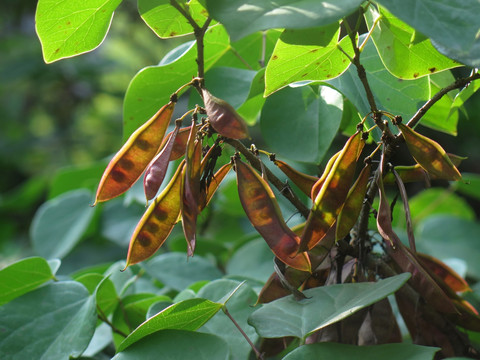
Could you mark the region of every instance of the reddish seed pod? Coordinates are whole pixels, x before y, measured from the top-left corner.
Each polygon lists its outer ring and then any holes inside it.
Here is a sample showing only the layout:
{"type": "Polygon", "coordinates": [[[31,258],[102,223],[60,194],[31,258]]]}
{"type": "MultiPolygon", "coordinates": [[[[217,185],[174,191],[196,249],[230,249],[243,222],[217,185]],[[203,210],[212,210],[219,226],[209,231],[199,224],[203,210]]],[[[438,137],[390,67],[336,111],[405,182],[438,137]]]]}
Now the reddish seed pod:
{"type": "Polygon", "coordinates": [[[246,124],[242,117],[238,114],[232,106],[223,100],[213,96],[207,89],[202,89],[202,94],[209,121],[214,130],[218,132],[219,134],[232,139],[243,139],[248,137],[248,129],[246,124]]]}
{"type": "Polygon", "coordinates": [[[179,131],[181,124],[181,120],[176,122],[176,125],[167,142],[163,149],[158,153],[148,166],[145,172],[144,179],[144,189],[147,201],[153,199],[156,195],[165,177],[170,159],[172,150],[174,146],[176,137],[179,131]]]}

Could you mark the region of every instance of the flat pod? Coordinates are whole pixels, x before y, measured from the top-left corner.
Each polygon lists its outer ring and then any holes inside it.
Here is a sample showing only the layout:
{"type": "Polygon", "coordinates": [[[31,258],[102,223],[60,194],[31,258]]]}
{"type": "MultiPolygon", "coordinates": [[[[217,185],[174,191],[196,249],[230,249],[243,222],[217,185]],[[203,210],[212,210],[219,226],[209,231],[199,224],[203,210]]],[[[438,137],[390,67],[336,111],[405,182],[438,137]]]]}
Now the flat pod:
{"type": "Polygon", "coordinates": [[[341,239],[348,235],[348,234],[355,224],[357,220],[361,210],[367,189],[367,187],[371,173],[371,164],[367,164],[362,170],[356,182],[350,189],[344,204],[337,219],[336,234],[336,241],[341,239]]]}
{"type": "Polygon", "coordinates": [[[311,190],[310,197],[312,200],[316,200],[315,199],[322,187],[335,162],[339,155],[340,155],[341,151],[339,151],[332,156],[327,163],[327,164],[322,175],[317,181],[314,185],[311,190]]]}
{"type": "Polygon", "coordinates": [[[286,264],[296,269],[310,272],[312,268],[307,253],[297,253],[300,238],[286,225],[274,195],[267,182],[249,165],[243,162],[239,158],[235,158],[235,168],[237,175],[237,180],[239,197],[245,212],[251,223],[264,239],[276,257],[286,264]]]}
{"type": "Polygon", "coordinates": [[[203,193],[202,191],[200,195],[199,208],[200,213],[209,203],[218,188],[220,184],[233,166],[231,162],[220,167],[214,175],[210,183],[207,187],[203,193]]]}
{"type": "Polygon", "coordinates": [[[164,106],[150,119],[134,132],[123,146],[111,160],[102,176],[96,195],[94,206],[98,202],[106,201],[120,195],[129,189],[139,178],[147,166],[157,153],[170,121],[175,106],[175,102],[170,102],[164,106]]]}
{"type": "Polygon", "coordinates": [[[155,197],[165,177],[168,167],[170,160],[171,154],[175,141],[177,135],[180,127],[181,121],[178,121],[176,125],[175,129],[170,136],[169,139],[164,147],[154,158],[147,167],[145,171],[144,180],[144,191],[146,196],[147,202],[155,197]]]}
{"type": "Polygon", "coordinates": [[[411,154],[417,162],[419,164],[428,172],[435,177],[448,180],[461,180],[461,175],[456,167],[455,167],[443,148],[436,142],[416,132],[406,125],[399,123],[397,125],[402,133],[411,154]]]}
{"type": "Polygon", "coordinates": [[[358,131],[348,139],[344,147],[339,154],[315,199],[313,206],[308,218],[301,240],[299,251],[304,251],[312,248],[321,241],[331,227],[335,222],[345,201],[354,177],[357,160],[365,142],[362,138],[362,132],[358,131]]]}
{"type": "Polygon", "coordinates": [[[142,261],[150,257],[158,250],[168,237],[177,221],[181,208],[181,203],[180,196],[182,181],[182,175],[184,168],[184,161],[182,161],[168,185],[154,201],[150,205],[137,225],[131,238],[127,258],[127,262],[126,267],[142,261]]]}
{"type": "MultiPolygon", "coordinates": [[[[175,136],[175,140],[170,157],[170,162],[178,159],[185,155],[187,143],[191,128],[191,126],[187,126],[189,127],[180,128],[176,137],[175,136]]],[[[170,137],[175,130],[173,130],[167,134],[162,142],[160,149],[163,149],[167,143],[170,137]]],[[[196,125],[198,130],[199,125],[196,125]]]]}
{"type": "Polygon", "coordinates": [[[214,130],[218,132],[221,135],[233,139],[243,139],[248,137],[248,129],[246,124],[242,117],[238,114],[232,106],[223,100],[213,96],[207,89],[202,89],[202,94],[209,121],[214,130]]]}
{"type": "Polygon", "coordinates": [[[197,131],[197,127],[192,125],[187,145],[185,164],[185,174],[183,179],[182,192],[182,225],[187,243],[188,252],[188,256],[193,256],[196,244],[196,229],[197,217],[199,213],[198,208],[198,204],[200,200],[200,178],[201,164],[202,146],[201,141],[195,139],[197,131]]]}
{"type": "Polygon", "coordinates": [[[295,184],[298,188],[308,196],[310,196],[313,187],[319,179],[317,177],[308,175],[300,172],[290,166],[286,163],[280,160],[274,160],[275,165],[295,184]]]}

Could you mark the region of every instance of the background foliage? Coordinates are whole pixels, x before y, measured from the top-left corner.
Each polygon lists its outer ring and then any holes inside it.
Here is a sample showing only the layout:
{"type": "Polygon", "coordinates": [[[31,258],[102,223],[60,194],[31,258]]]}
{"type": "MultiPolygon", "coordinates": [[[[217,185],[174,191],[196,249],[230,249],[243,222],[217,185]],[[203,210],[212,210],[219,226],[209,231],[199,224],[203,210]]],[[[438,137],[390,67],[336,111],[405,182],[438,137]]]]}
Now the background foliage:
{"type": "MultiPolygon", "coordinates": [[[[253,309],[258,293],[274,270],[273,254],[248,221],[239,202],[234,174],[228,177],[199,221],[196,255],[186,261],[186,246],[181,227],[176,227],[167,242],[153,259],[122,272],[130,235],[145,209],[142,186],[134,186],[126,195],[91,209],[98,182],[109,158],[130,134],[159,108],[176,89],[196,75],[196,49],[190,27],[168,1],[109,1],[102,7],[92,0],[84,3],[104,14],[98,18],[87,12],[74,21],[96,24],[95,35],[79,49],[54,32],[39,36],[43,44],[43,52],[35,31],[35,1],[7,1],[0,4],[0,108],[2,112],[0,143],[0,269],[0,357],[65,359],[69,357],[130,359],[156,357],[160,347],[165,358],[179,353],[201,359],[247,359],[254,356],[249,345],[223,312],[226,308],[252,341],[268,352],[270,344],[262,338],[298,337],[276,357],[295,360],[362,352],[372,360],[412,353],[409,358],[432,358],[438,349],[402,344],[389,344],[357,349],[344,344],[297,345],[315,330],[350,316],[354,307],[365,308],[395,292],[408,278],[402,275],[348,290],[353,293],[341,296],[335,286],[312,289],[324,293],[308,306],[324,309],[310,325],[303,322],[305,308],[298,309],[292,297],[253,309]],[[292,315],[287,325],[274,323],[280,310],[292,315]],[[150,317],[157,332],[153,333],[139,325],[150,317]],[[176,317],[160,311],[173,303],[176,317]],[[130,333],[136,334],[128,348],[122,341],[130,333]],[[323,299],[332,297],[336,301],[328,304],[323,299]]],[[[323,2],[303,1],[314,16],[308,24],[303,16],[267,16],[273,7],[304,6],[298,1],[263,2],[265,7],[253,6],[256,1],[191,1],[191,16],[201,24],[205,21],[205,5],[215,20],[225,25],[210,28],[205,38],[205,76],[208,89],[228,101],[249,123],[252,142],[307,173],[320,175],[326,162],[355,130],[355,124],[370,111],[355,69],[337,47],[337,42],[350,57],[354,53],[348,38],[339,41],[338,19],[355,12],[362,1],[344,0],[339,14],[322,11],[323,2]],[[250,4],[251,15],[235,16],[241,4],[250,4]]],[[[449,1],[450,11],[435,8],[445,2],[419,1],[420,7],[383,0],[367,12],[363,32],[379,21],[361,55],[378,107],[408,119],[437,91],[479,66],[478,17],[478,2],[449,1]],[[424,14],[446,14],[462,22],[424,14]],[[461,67],[453,59],[469,66],[461,67]]],[[[479,269],[480,159],[478,144],[480,104],[477,81],[462,91],[450,92],[430,110],[420,123],[419,131],[441,143],[449,152],[468,157],[460,166],[463,182],[435,181],[428,190],[422,182],[407,185],[419,250],[443,260],[468,279],[473,291],[464,295],[477,309],[480,304],[479,269]]],[[[72,8],[49,9],[57,1],[39,1],[38,12],[52,19],[36,22],[51,30],[62,12],[71,13],[72,8]]],[[[290,228],[303,221],[291,204],[276,194],[290,228]]],[[[180,98],[176,117],[202,99],[191,91],[180,98]]],[[[398,204],[393,213],[393,225],[403,239],[406,223],[398,204]]],[[[392,160],[396,165],[414,163],[404,148],[392,160]]],[[[279,178],[285,178],[270,162],[264,161],[279,178]]],[[[478,345],[479,333],[471,332],[469,337],[478,345]]],[[[88,28],[74,26],[74,35],[88,28]]],[[[234,152],[226,149],[222,163],[234,152]]]]}

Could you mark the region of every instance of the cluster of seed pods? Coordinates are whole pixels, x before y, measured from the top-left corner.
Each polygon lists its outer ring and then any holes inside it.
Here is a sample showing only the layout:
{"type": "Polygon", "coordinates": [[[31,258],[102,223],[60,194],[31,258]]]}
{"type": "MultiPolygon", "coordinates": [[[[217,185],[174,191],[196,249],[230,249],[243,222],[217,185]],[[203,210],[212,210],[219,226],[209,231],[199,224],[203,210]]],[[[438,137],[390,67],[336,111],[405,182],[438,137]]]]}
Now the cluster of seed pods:
{"type": "Polygon", "coordinates": [[[215,170],[217,160],[221,153],[224,138],[243,139],[248,137],[247,125],[229,104],[215,97],[206,89],[199,87],[205,106],[188,112],[180,119],[176,119],[174,130],[166,134],[175,106],[177,94],[150,119],[136,130],[109,163],[100,181],[94,204],[111,199],[125,192],[144,174],[144,187],[146,199],[151,202],[135,229],[131,238],[127,258],[127,266],[143,261],[153,255],[163,244],[176,224],[181,220],[187,245],[188,256],[193,256],[196,244],[197,217],[208,204],[219,185],[233,167],[236,171],[238,194],[246,215],[254,227],[264,239],[284,269],[281,274],[274,274],[262,290],[259,301],[269,301],[285,294],[285,283],[294,293],[301,286],[321,286],[312,273],[317,273],[335,243],[341,239],[346,238],[356,223],[365,200],[367,190],[372,184],[379,189],[379,205],[377,219],[377,230],[385,241],[386,251],[399,269],[413,273],[411,285],[439,311],[454,316],[468,328],[480,328],[480,319],[469,304],[459,298],[456,292],[469,287],[464,280],[439,260],[417,253],[414,246],[413,231],[409,229],[410,249],[402,244],[392,228],[390,207],[383,184],[397,183],[406,208],[408,204],[403,183],[428,179],[460,180],[461,176],[456,167],[463,158],[446,153],[439,144],[401,123],[401,118],[392,118],[417,165],[390,168],[384,164],[384,154],[373,180],[371,155],[365,158],[364,164],[355,181],[356,169],[368,135],[360,124],[356,133],[349,138],[342,149],[331,157],[320,177],[304,174],[271,155],[271,160],[304,193],[312,199],[312,205],[307,221],[292,231],[285,222],[274,194],[267,179],[242,159],[238,153],[227,163],[215,170]],[[169,163],[184,156],[174,174],[162,191],[157,195],[165,177],[169,163]],[[184,117],[192,113],[192,124],[181,128],[184,117]],[[205,147],[206,139],[216,133],[216,139],[212,147],[205,147]],[[197,123],[198,113],[208,115],[201,123],[197,123]]]}

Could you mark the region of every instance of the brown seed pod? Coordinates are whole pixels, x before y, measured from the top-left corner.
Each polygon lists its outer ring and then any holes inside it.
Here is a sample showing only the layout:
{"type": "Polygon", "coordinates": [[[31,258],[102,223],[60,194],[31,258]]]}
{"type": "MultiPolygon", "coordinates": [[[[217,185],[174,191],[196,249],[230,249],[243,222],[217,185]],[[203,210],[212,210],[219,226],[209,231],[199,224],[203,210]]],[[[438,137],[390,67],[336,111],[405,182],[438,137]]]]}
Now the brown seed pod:
{"type": "Polygon", "coordinates": [[[223,100],[213,96],[207,89],[202,89],[202,94],[209,121],[214,130],[218,132],[221,135],[233,139],[243,139],[248,137],[248,129],[246,124],[242,117],[238,114],[232,106],[223,100]]]}

